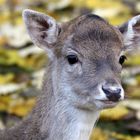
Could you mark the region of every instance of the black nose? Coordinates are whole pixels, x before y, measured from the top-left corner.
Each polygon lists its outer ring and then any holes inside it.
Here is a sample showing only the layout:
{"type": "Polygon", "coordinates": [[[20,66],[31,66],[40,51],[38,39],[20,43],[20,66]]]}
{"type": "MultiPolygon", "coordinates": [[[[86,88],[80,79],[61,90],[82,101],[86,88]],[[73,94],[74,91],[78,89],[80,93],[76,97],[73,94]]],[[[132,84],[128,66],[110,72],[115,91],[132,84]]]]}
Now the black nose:
{"type": "Polygon", "coordinates": [[[120,88],[116,86],[108,86],[110,85],[106,86],[108,85],[103,85],[102,88],[103,92],[105,93],[107,98],[111,101],[117,102],[119,100],[121,96],[120,93],[121,95],[121,88],[120,88]]]}

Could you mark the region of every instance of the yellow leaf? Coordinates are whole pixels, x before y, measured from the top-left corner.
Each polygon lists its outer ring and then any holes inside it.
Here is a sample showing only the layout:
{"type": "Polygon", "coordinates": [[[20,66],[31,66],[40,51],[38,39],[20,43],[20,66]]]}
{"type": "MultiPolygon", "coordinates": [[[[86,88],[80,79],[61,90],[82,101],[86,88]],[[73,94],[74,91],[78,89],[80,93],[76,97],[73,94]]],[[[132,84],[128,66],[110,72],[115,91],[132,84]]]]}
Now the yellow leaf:
{"type": "Polygon", "coordinates": [[[11,106],[8,111],[9,113],[14,114],[18,116],[23,117],[27,115],[32,109],[35,103],[35,99],[33,98],[34,99],[29,99],[26,101],[22,100],[22,101],[16,104],[11,106]]]}
{"type": "Polygon", "coordinates": [[[2,75],[0,75],[0,84],[5,84],[11,82],[14,78],[14,74],[10,73],[2,75]]]}
{"type": "Polygon", "coordinates": [[[111,137],[112,137],[118,140],[140,140],[140,135],[138,136],[131,136],[118,133],[114,132],[113,133],[109,133],[111,137]]]}
{"type": "Polygon", "coordinates": [[[0,0],[0,5],[3,5],[5,2],[5,0],[0,0]]]}
{"type": "Polygon", "coordinates": [[[109,140],[109,137],[108,136],[104,131],[99,128],[95,128],[93,131],[93,133],[91,135],[90,140],[109,140]]]}
{"type": "Polygon", "coordinates": [[[102,111],[101,114],[100,118],[103,120],[118,120],[129,114],[130,111],[125,107],[121,106],[117,106],[117,107],[111,109],[107,109],[102,111]]]}
{"type": "Polygon", "coordinates": [[[7,38],[3,36],[0,36],[0,47],[7,43],[7,38]]]}

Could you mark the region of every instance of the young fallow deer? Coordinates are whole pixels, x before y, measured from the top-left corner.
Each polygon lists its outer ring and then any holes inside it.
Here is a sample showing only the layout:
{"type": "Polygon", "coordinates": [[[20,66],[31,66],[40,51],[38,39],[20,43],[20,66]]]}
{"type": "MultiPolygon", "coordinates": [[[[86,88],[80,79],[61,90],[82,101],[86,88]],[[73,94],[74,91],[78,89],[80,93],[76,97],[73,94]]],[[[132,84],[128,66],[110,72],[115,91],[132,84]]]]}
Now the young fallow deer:
{"type": "Polygon", "coordinates": [[[102,18],[93,14],[88,14],[80,16],[69,22],[59,24],[51,17],[42,13],[37,12],[30,10],[24,10],[23,15],[27,30],[34,44],[38,46],[46,51],[50,60],[45,73],[42,92],[41,96],[38,99],[37,104],[31,114],[18,125],[4,131],[0,132],[0,140],[88,140],[93,127],[99,116],[101,109],[105,108],[114,107],[118,102],[124,98],[124,92],[121,85],[120,74],[122,69],[122,65],[126,57],[122,53],[128,48],[136,47],[140,40],[140,16],[136,16],[126,23],[119,27],[114,27],[102,18]]]}

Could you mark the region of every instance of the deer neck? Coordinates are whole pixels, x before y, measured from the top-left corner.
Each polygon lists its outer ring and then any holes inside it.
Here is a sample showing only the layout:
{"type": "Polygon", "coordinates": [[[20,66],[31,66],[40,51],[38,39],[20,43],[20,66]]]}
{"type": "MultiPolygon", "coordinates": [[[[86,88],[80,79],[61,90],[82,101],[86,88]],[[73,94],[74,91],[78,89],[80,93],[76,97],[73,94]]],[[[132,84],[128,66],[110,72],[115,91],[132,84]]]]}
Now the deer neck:
{"type": "Polygon", "coordinates": [[[92,112],[92,113],[88,111],[76,109],[73,107],[69,107],[64,100],[64,102],[61,101],[61,102],[53,104],[53,108],[52,106],[50,110],[45,110],[49,112],[49,114],[46,114],[46,116],[42,118],[41,133],[44,139],[45,140],[56,140],[57,137],[57,140],[88,140],[89,138],[95,123],[99,116],[99,111],[92,112]]]}
{"type": "MultiPolygon", "coordinates": [[[[44,76],[48,78],[45,80],[44,81],[43,91],[44,93],[41,100],[42,104],[41,111],[41,115],[42,117],[40,118],[41,124],[41,130],[40,128],[41,134],[44,140],[56,140],[54,139],[61,140],[88,140],[91,132],[97,119],[98,119],[100,111],[95,109],[95,111],[90,112],[92,111],[82,110],[78,109],[71,105],[67,99],[68,98],[57,96],[58,95],[61,95],[61,93],[57,93],[57,94],[54,92],[60,92],[57,88],[57,91],[54,87],[53,78],[51,78],[51,76],[53,73],[51,70],[47,72],[50,75],[44,76]]],[[[57,86],[56,84],[55,87],[57,86]]]]}

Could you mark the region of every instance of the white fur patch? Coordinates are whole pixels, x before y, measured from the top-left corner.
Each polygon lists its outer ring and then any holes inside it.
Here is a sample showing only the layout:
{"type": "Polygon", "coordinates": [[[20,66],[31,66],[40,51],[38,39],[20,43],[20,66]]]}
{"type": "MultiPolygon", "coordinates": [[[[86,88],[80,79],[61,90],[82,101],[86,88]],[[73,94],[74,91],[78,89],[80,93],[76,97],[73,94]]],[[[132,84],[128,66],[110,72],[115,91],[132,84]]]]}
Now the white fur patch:
{"type": "Polygon", "coordinates": [[[96,100],[107,100],[107,98],[105,94],[102,89],[102,85],[101,83],[98,87],[99,95],[98,93],[95,97],[96,100]]]}
{"type": "Polygon", "coordinates": [[[134,17],[128,22],[128,26],[127,31],[124,35],[124,44],[127,46],[129,46],[133,44],[132,40],[134,36],[136,33],[133,29],[133,27],[137,22],[138,21],[140,20],[140,15],[134,17]]]}
{"type": "Polygon", "coordinates": [[[91,113],[87,114],[89,113],[85,114],[82,114],[83,112],[81,114],[80,113],[78,117],[80,118],[78,124],[77,122],[78,127],[77,128],[79,131],[77,135],[77,139],[74,140],[89,140],[89,138],[93,128],[95,127],[95,124],[99,117],[100,111],[95,110],[91,115],[91,113]]]}

